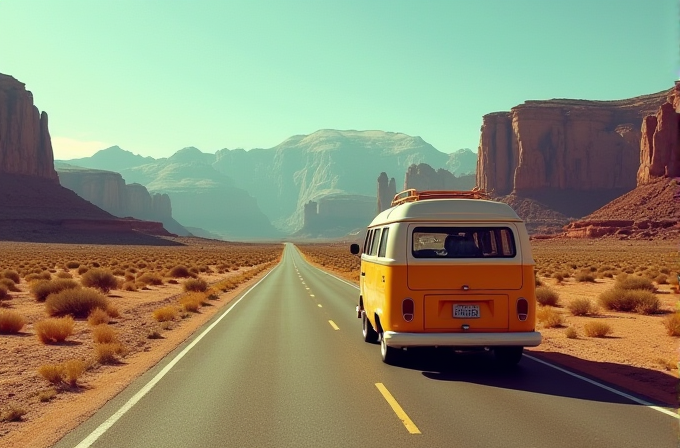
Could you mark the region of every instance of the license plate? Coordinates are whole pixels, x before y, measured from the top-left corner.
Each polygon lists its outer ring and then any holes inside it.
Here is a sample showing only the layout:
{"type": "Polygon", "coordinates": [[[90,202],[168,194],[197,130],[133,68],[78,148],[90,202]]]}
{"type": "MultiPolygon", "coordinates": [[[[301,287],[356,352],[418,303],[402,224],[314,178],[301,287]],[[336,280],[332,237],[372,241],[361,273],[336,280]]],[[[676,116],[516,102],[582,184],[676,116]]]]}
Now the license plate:
{"type": "Polygon", "coordinates": [[[453,318],[480,318],[480,310],[479,305],[454,305],[453,310],[453,318]]]}

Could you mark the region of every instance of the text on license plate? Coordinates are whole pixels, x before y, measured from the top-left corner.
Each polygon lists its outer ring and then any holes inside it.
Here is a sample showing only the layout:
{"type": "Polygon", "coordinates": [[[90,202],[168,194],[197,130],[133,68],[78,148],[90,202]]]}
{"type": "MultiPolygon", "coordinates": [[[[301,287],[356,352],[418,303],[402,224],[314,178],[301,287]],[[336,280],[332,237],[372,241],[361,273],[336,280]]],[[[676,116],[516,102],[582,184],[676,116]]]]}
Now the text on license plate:
{"type": "Polygon", "coordinates": [[[480,310],[479,305],[453,305],[453,318],[480,318],[480,310]]]}

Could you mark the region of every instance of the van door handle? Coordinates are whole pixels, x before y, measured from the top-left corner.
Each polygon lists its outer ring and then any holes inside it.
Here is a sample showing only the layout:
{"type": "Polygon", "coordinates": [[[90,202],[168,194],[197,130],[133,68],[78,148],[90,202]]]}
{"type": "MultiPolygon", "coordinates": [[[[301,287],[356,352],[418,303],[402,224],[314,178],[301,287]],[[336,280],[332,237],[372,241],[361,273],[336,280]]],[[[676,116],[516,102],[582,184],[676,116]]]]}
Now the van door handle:
{"type": "Polygon", "coordinates": [[[384,284],[385,280],[385,276],[382,276],[382,281],[384,284]]]}
{"type": "Polygon", "coordinates": [[[365,276],[365,272],[361,272],[361,276],[365,276]]]}

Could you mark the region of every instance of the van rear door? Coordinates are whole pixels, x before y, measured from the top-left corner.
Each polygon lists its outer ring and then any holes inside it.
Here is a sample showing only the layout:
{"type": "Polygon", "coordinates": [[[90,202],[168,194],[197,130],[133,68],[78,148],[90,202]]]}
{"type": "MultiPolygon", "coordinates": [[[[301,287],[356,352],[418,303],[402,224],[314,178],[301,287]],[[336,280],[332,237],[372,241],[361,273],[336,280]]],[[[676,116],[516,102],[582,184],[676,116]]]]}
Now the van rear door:
{"type": "Polygon", "coordinates": [[[465,291],[494,290],[520,290],[523,285],[521,254],[517,229],[511,222],[497,225],[479,224],[459,225],[461,224],[432,225],[410,224],[409,229],[407,265],[407,283],[410,290],[442,290],[465,291]]]}

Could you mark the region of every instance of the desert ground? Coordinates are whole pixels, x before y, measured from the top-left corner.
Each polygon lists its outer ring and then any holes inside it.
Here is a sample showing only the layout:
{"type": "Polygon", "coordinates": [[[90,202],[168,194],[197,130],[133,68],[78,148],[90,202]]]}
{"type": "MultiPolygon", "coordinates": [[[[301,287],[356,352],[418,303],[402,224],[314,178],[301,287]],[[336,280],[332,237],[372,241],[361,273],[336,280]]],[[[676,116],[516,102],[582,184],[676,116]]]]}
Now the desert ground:
{"type": "MultiPolygon", "coordinates": [[[[532,251],[536,262],[537,294],[545,304],[538,307],[538,330],[544,335],[541,346],[527,350],[533,355],[646,397],[653,402],[674,408],[678,408],[678,360],[680,336],[680,314],[678,310],[677,277],[680,267],[677,242],[665,240],[573,239],[556,238],[545,240],[532,240],[532,251]],[[609,310],[601,304],[600,297],[618,293],[617,280],[622,281],[627,276],[630,282],[648,287],[653,301],[648,310],[643,307],[629,311],[609,310]],[[601,337],[587,335],[601,327],[610,332],[601,337]]],[[[359,258],[350,254],[349,242],[329,245],[317,244],[298,245],[308,260],[357,284],[359,277],[359,258]]]]}
{"type": "MultiPolygon", "coordinates": [[[[182,342],[241,291],[262,276],[280,258],[281,246],[222,243],[196,239],[182,239],[183,247],[55,245],[23,243],[0,243],[0,278],[19,277],[19,282],[0,280],[2,299],[0,303],[0,444],[4,447],[48,447],[95,411],[182,342]],[[112,290],[99,293],[108,300],[105,311],[74,319],[72,332],[61,342],[39,340],[40,322],[47,320],[55,305],[46,296],[46,281],[73,280],[84,291],[89,271],[108,270],[116,280],[112,290]],[[20,315],[24,325],[17,331],[8,330],[11,316],[20,315]],[[204,291],[186,292],[187,286],[202,290],[201,279],[206,283],[204,291]]],[[[539,329],[545,338],[541,345],[529,351],[534,355],[643,396],[661,405],[677,408],[678,346],[680,326],[674,319],[677,315],[677,274],[680,270],[677,244],[665,241],[581,240],[555,239],[532,241],[541,301],[546,304],[539,306],[539,329]],[[658,300],[656,307],[625,311],[610,310],[601,305],[600,297],[624,278],[642,279],[640,285],[652,285],[651,295],[658,300]],[[607,324],[610,333],[602,337],[589,336],[586,328],[592,322],[607,324]]],[[[310,262],[356,283],[359,277],[359,259],[349,253],[349,243],[333,244],[299,244],[300,250],[310,262]]]]}
{"type": "Polygon", "coordinates": [[[0,292],[3,296],[0,303],[0,445],[4,447],[43,447],[50,446],[175,348],[247,286],[259,278],[278,261],[282,251],[282,245],[259,245],[224,243],[199,239],[177,239],[186,245],[176,247],[57,245],[0,242],[0,292]],[[40,326],[49,318],[51,298],[44,298],[46,281],[72,280],[80,286],[67,291],[94,290],[80,285],[86,283],[87,271],[103,270],[113,273],[116,285],[107,292],[96,291],[108,301],[105,312],[75,318],[69,335],[62,341],[41,341],[37,334],[50,333],[40,326]],[[10,328],[18,315],[24,324],[18,330],[10,328]],[[1,279],[15,277],[19,275],[18,282],[9,282],[1,279]],[[195,290],[187,292],[187,284],[195,290]]]}

